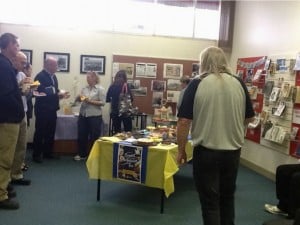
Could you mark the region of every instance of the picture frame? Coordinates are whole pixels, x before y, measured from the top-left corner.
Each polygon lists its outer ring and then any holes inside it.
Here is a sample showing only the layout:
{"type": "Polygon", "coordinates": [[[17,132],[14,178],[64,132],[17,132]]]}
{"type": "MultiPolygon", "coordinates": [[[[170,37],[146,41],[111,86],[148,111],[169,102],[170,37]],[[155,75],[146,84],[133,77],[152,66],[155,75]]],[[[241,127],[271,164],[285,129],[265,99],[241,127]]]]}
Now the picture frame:
{"type": "Polygon", "coordinates": [[[163,77],[165,78],[169,78],[180,79],[182,77],[183,73],[183,64],[178,64],[164,63],[163,77]]]}
{"type": "Polygon", "coordinates": [[[105,73],[105,64],[106,58],[105,56],[91,55],[81,55],[80,58],[80,73],[83,74],[87,73],[89,71],[93,71],[101,75],[104,75],[105,73]]]}
{"type": "Polygon", "coordinates": [[[49,52],[44,52],[44,60],[48,58],[48,57],[52,57],[56,59],[57,59],[58,67],[58,72],[69,72],[70,64],[70,54],[68,53],[49,52]]]}
{"type": "Polygon", "coordinates": [[[166,91],[166,81],[156,80],[152,80],[151,83],[151,90],[154,92],[162,92],[166,91]]]}
{"type": "Polygon", "coordinates": [[[33,51],[28,49],[21,49],[21,53],[22,52],[26,55],[27,59],[27,63],[28,61],[32,66],[32,57],[33,51]]]}

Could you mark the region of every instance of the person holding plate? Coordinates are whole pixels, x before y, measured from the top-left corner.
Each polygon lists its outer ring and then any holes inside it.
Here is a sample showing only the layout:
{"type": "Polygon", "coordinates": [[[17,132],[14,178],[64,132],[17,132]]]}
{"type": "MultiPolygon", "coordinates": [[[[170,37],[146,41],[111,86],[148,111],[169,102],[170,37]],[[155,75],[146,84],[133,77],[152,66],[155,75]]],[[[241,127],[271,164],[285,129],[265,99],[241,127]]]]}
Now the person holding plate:
{"type": "Polygon", "coordinates": [[[32,157],[33,161],[38,163],[42,163],[43,158],[52,159],[57,159],[58,157],[53,154],[53,149],[55,132],[56,128],[57,112],[59,109],[59,99],[68,98],[69,96],[68,92],[60,92],[58,86],[58,82],[57,78],[55,74],[58,68],[57,59],[51,57],[47,57],[44,62],[44,69],[36,75],[34,80],[40,83],[35,94],[36,100],[34,106],[34,111],[36,120],[35,123],[35,130],[33,144],[33,153],[32,157]]]}
{"type": "Polygon", "coordinates": [[[102,122],[102,108],[105,104],[105,91],[103,87],[99,83],[99,78],[93,70],[87,73],[86,77],[88,85],[81,90],[81,95],[76,98],[76,100],[81,102],[81,105],[78,120],[78,154],[74,158],[75,161],[85,160],[88,154],[88,149],[89,143],[92,144],[99,138],[101,134],[102,122]]]}
{"type": "Polygon", "coordinates": [[[18,83],[21,90],[23,104],[25,115],[23,119],[20,124],[20,128],[17,141],[11,172],[11,184],[16,185],[30,185],[31,181],[28,179],[24,179],[23,173],[22,169],[25,158],[27,146],[27,122],[26,113],[28,109],[27,102],[27,97],[30,93],[31,86],[32,80],[31,78],[26,76],[22,70],[26,66],[27,62],[27,56],[23,52],[19,51],[16,56],[13,60],[13,64],[15,68],[18,72],[16,77],[18,83]]]}
{"type": "Polygon", "coordinates": [[[0,114],[0,209],[19,209],[19,204],[17,201],[12,199],[16,194],[13,190],[8,187],[11,177],[11,169],[20,128],[20,124],[25,115],[21,97],[21,93],[16,78],[16,72],[11,61],[17,54],[20,49],[19,46],[19,40],[13,33],[5,33],[0,36],[0,47],[1,51],[0,56],[0,69],[1,73],[0,80],[0,103],[1,107],[0,114]]]}

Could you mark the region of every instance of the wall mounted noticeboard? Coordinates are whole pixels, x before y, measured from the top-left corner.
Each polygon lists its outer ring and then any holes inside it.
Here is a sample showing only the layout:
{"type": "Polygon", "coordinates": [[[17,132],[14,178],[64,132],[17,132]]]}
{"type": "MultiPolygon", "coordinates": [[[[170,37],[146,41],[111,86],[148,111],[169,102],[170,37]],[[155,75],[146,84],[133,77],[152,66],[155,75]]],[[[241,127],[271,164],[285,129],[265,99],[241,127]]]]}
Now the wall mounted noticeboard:
{"type": "MultiPolygon", "coordinates": [[[[264,69],[266,61],[267,56],[260,56],[256,57],[239,58],[237,62],[237,69],[236,74],[244,81],[247,86],[249,90],[250,97],[252,101],[254,110],[257,116],[262,112],[263,104],[264,97],[261,90],[263,89],[265,82],[265,76],[261,74],[266,72],[264,69]],[[261,70],[260,76],[256,79],[255,75],[256,75],[258,70],[259,71],[261,70]],[[254,92],[256,93],[250,94],[250,93],[254,92]],[[252,92],[251,90],[256,90],[252,92]]],[[[261,125],[259,124],[256,128],[247,129],[246,138],[259,144],[261,135],[261,125]]]]}
{"type": "MultiPolygon", "coordinates": [[[[134,106],[138,107],[140,112],[152,115],[154,114],[153,101],[153,91],[152,89],[153,81],[159,81],[166,82],[171,79],[173,80],[180,79],[182,75],[186,75],[191,76],[196,64],[198,64],[198,60],[167,59],[161,58],[147,57],[135,56],[117,55],[113,55],[113,64],[117,64],[117,63],[125,65],[127,64],[130,70],[131,75],[128,79],[133,81],[135,84],[138,83],[138,86],[141,87],[141,93],[135,94],[133,102],[134,106]],[[178,68],[179,71],[174,72],[174,76],[166,76],[166,64],[170,65],[171,69],[178,68]],[[139,76],[140,72],[139,70],[137,74],[137,69],[141,68],[140,65],[142,65],[149,70],[148,76],[139,76]],[[152,69],[155,68],[156,72],[156,77],[152,69]]],[[[176,111],[176,103],[171,102],[168,104],[172,107],[174,115],[176,111]]],[[[167,99],[167,92],[165,89],[162,93],[164,99],[167,99]]],[[[112,78],[116,75],[112,73],[112,78]]],[[[117,71],[113,69],[113,73],[117,71]]]]}

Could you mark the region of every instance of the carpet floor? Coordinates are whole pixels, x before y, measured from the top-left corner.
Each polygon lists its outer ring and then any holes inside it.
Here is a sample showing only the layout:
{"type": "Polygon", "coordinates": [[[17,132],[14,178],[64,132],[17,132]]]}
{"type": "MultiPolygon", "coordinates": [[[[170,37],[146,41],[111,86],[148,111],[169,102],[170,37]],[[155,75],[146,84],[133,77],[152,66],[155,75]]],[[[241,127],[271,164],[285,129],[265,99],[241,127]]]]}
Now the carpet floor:
{"type": "MultiPolygon", "coordinates": [[[[76,162],[69,156],[64,156],[57,160],[48,160],[41,164],[32,163],[28,158],[29,168],[24,177],[32,180],[32,184],[28,186],[15,186],[17,193],[17,199],[20,204],[20,209],[11,211],[5,210],[0,210],[0,225],[149,225],[197,225],[202,224],[200,204],[196,193],[192,176],[192,164],[185,165],[174,177],[175,187],[175,192],[165,201],[164,214],[160,214],[160,202],[161,190],[136,185],[105,181],[101,181],[101,202],[96,201],[97,182],[89,179],[84,161],[76,162]]],[[[242,166],[239,171],[236,195],[236,225],[261,225],[264,221],[277,218],[277,216],[266,213],[263,208],[265,203],[276,203],[274,182],[242,166]]]]}

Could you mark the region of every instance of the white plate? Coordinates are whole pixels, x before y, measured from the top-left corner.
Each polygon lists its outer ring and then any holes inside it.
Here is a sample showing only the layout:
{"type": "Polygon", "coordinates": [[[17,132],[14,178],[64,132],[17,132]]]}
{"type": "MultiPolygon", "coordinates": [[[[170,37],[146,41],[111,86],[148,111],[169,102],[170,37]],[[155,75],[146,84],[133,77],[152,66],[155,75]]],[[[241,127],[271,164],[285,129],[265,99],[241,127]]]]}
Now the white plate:
{"type": "Polygon", "coordinates": [[[33,91],[33,95],[37,97],[47,96],[46,95],[46,94],[42,92],[33,91]]]}

